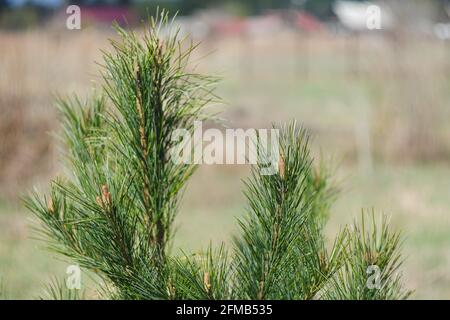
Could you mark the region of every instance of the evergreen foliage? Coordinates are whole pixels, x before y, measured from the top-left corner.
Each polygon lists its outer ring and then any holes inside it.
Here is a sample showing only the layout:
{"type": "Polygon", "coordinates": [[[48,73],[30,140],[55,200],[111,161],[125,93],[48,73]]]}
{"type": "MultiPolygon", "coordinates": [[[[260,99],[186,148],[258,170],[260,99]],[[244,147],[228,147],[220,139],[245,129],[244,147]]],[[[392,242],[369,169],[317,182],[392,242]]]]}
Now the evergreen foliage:
{"type": "MultiPolygon", "coordinates": [[[[165,12],[156,19],[152,19],[143,38],[116,26],[121,40],[111,42],[113,51],[104,55],[103,73],[104,85],[100,94],[85,102],[77,98],[58,100],[62,118],[62,141],[66,148],[66,176],[52,181],[48,197],[35,192],[24,200],[26,205],[42,223],[39,229],[48,241],[50,248],[100,276],[104,283],[104,297],[112,299],[387,299],[407,298],[408,294],[400,287],[400,276],[395,273],[400,266],[399,235],[389,231],[387,223],[383,223],[378,234],[375,224],[370,232],[364,223],[343,229],[329,248],[323,230],[336,189],[325,166],[315,165],[309,151],[309,136],[294,123],[281,127],[279,171],[274,175],[261,175],[259,166],[255,166],[246,182],[247,214],[239,221],[240,235],[234,239],[231,249],[210,247],[202,254],[172,255],[169,249],[173,233],[173,224],[182,191],[195,169],[195,165],[176,164],[168,159],[169,152],[176,142],[171,139],[172,131],[177,128],[193,129],[193,121],[211,118],[205,107],[218,99],[213,92],[216,79],[188,71],[189,55],[195,47],[173,30],[163,41],[161,30],[171,24],[165,12]],[[367,268],[377,264],[381,271],[382,287],[376,290],[366,288],[367,268]]],[[[49,290],[49,298],[72,298],[54,284],[49,290]]]]}

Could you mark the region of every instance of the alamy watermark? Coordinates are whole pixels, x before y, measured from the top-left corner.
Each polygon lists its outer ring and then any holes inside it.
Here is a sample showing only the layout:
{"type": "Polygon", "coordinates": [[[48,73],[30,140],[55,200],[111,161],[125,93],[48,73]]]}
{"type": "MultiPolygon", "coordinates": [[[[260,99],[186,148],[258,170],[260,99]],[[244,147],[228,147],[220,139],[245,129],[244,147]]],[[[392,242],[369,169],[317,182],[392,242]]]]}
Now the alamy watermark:
{"type": "Polygon", "coordinates": [[[201,121],[195,121],[193,131],[181,128],[174,130],[171,139],[175,144],[170,153],[171,160],[176,164],[205,164],[209,165],[216,164],[246,164],[259,165],[262,175],[272,175],[278,173],[278,165],[280,152],[279,147],[279,129],[226,129],[225,132],[215,128],[209,128],[203,131],[203,125],[201,121]]]}
{"type": "Polygon", "coordinates": [[[366,283],[367,288],[373,290],[371,289],[375,289],[380,290],[382,286],[381,279],[381,272],[380,268],[376,265],[371,265],[366,269],[366,273],[368,276],[366,283]]]}
{"type": "Polygon", "coordinates": [[[381,28],[381,8],[377,5],[370,5],[367,7],[366,16],[366,25],[367,29],[372,30],[380,30],[381,28]]]}
{"type": "Polygon", "coordinates": [[[70,290],[80,290],[81,288],[81,270],[79,266],[77,265],[71,265],[67,267],[66,272],[68,276],[66,279],[66,287],[70,290]]]}
{"type": "Polygon", "coordinates": [[[79,6],[77,5],[71,5],[67,7],[66,12],[68,16],[66,20],[66,28],[70,30],[80,30],[81,28],[81,10],[79,6]]]}

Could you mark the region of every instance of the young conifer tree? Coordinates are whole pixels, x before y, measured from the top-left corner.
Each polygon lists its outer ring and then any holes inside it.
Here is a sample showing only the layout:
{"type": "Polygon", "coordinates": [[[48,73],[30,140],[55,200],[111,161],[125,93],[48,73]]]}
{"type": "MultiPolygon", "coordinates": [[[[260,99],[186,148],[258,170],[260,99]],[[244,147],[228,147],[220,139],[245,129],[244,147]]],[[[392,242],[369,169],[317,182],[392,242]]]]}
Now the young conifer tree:
{"type": "MultiPolygon", "coordinates": [[[[309,150],[309,136],[294,123],[281,127],[278,174],[262,175],[259,165],[255,165],[245,184],[245,193],[248,203],[245,216],[239,221],[240,235],[235,238],[230,251],[223,246],[216,249],[210,247],[201,255],[172,255],[168,248],[173,234],[173,224],[182,191],[195,169],[195,165],[177,164],[169,160],[169,153],[176,143],[171,136],[174,129],[183,128],[192,132],[194,121],[208,119],[207,106],[218,98],[213,93],[215,78],[196,74],[187,69],[189,58],[195,46],[180,38],[165,12],[151,21],[142,37],[116,26],[120,40],[111,42],[112,52],[104,53],[103,74],[104,84],[99,94],[85,102],[78,98],[60,99],[58,103],[62,118],[62,141],[66,147],[66,175],[51,182],[49,195],[41,196],[37,191],[25,199],[26,205],[42,223],[40,228],[50,248],[98,275],[105,282],[104,297],[112,299],[404,299],[410,294],[401,287],[399,270],[400,264],[399,235],[390,231],[384,219],[379,230],[374,225],[368,230],[363,218],[361,224],[343,228],[329,248],[323,230],[331,203],[336,193],[327,169],[322,165],[314,165],[309,150]],[[368,285],[368,267],[378,271],[374,288],[368,285]],[[160,31],[172,30],[163,38],[160,31]]],[[[50,286],[47,296],[60,298],[77,296],[50,286]]]]}

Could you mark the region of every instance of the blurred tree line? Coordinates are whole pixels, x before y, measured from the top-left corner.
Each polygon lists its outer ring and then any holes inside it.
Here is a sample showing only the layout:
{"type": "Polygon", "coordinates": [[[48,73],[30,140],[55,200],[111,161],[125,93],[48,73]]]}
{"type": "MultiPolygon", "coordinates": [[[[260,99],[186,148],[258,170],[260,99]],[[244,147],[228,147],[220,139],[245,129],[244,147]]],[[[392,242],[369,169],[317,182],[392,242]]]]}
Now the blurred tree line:
{"type": "Polygon", "coordinates": [[[200,9],[221,8],[234,14],[246,16],[251,15],[257,15],[263,13],[268,10],[297,9],[302,9],[307,11],[319,18],[325,19],[333,15],[332,7],[335,0],[248,0],[244,1],[234,0],[158,0],[154,1],[142,0],[137,0],[140,5],[147,6],[151,3],[153,8],[160,7],[166,8],[173,12],[177,11],[182,15],[189,15],[200,9]]]}
{"type": "MultiPolygon", "coordinates": [[[[181,15],[190,15],[199,10],[217,8],[235,15],[242,16],[257,15],[263,13],[268,10],[283,10],[290,9],[303,10],[322,20],[326,20],[334,17],[333,6],[336,0],[248,0],[244,1],[236,0],[58,0],[25,0],[23,3],[21,0],[0,0],[0,27],[10,27],[15,28],[32,26],[44,20],[50,14],[58,10],[64,5],[73,4],[84,6],[116,6],[132,8],[137,15],[147,16],[147,14],[153,15],[158,7],[167,9],[170,12],[177,12],[181,15]],[[16,4],[20,1],[21,5],[16,4]]],[[[434,3],[437,10],[442,11],[444,7],[448,6],[449,0],[429,0],[431,4],[434,3]]],[[[395,2],[405,5],[408,5],[408,0],[395,0],[395,2]]],[[[353,1],[366,1],[364,0],[350,0],[353,1]]]]}
{"type": "Polygon", "coordinates": [[[171,12],[177,12],[181,15],[190,15],[199,10],[217,8],[235,15],[244,16],[260,14],[268,10],[299,9],[305,10],[319,18],[326,19],[333,15],[332,10],[332,6],[335,0],[248,0],[244,1],[234,0],[75,0],[69,1],[65,0],[61,0],[59,5],[57,1],[52,1],[50,5],[48,1],[44,0],[28,0],[17,6],[17,0],[0,0],[0,27],[18,28],[23,27],[28,27],[37,24],[50,14],[56,11],[64,5],[73,4],[81,6],[111,6],[130,7],[136,9],[135,12],[144,16],[148,14],[153,15],[158,7],[167,9],[171,12]]]}

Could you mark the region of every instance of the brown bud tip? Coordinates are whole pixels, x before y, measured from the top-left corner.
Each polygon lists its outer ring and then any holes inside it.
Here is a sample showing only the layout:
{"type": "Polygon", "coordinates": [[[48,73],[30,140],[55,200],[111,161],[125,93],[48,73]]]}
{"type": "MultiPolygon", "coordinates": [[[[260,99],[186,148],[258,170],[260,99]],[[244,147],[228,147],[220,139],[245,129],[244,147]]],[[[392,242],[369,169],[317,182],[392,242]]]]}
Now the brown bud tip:
{"type": "Polygon", "coordinates": [[[112,200],[111,193],[109,192],[105,195],[106,201],[108,204],[111,204],[111,198],[112,200]]]}
{"type": "Polygon", "coordinates": [[[47,204],[48,210],[50,213],[54,213],[54,209],[52,197],[51,199],[50,197],[47,204]]]}
{"type": "Polygon", "coordinates": [[[282,155],[280,155],[278,166],[279,172],[279,174],[282,179],[284,179],[285,175],[285,164],[284,159],[282,155]]]}
{"type": "Polygon", "coordinates": [[[378,258],[378,253],[373,251],[369,251],[365,253],[365,258],[367,263],[370,264],[376,264],[376,262],[378,258]]]}
{"type": "Polygon", "coordinates": [[[320,267],[322,270],[326,268],[327,264],[327,260],[325,255],[324,253],[320,253],[319,256],[319,263],[320,267]]]}
{"type": "Polygon", "coordinates": [[[96,202],[99,206],[103,208],[103,203],[100,197],[101,196],[97,196],[96,198],[96,202]]]}
{"type": "Polygon", "coordinates": [[[205,290],[209,292],[211,287],[210,281],[210,277],[208,272],[205,272],[204,275],[204,286],[205,290]]]}
{"type": "Polygon", "coordinates": [[[102,185],[101,188],[101,196],[97,196],[96,199],[97,204],[104,209],[108,207],[111,203],[111,194],[107,185],[102,185]]]}
{"type": "Polygon", "coordinates": [[[260,281],[259,284],[259,288],[257,296],[257,299],[260,300],[264,299],[264,281],[260,281]]]}
{"type": "Polygon", "coordinates": [[[173,285],[172,279],[169,277],[168,281],[167,290],[168,295],[170,299],[174,298],[175,296],[175,289],[173,285]]]}

